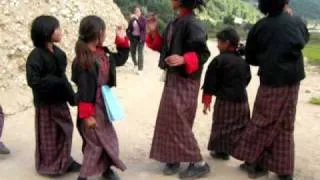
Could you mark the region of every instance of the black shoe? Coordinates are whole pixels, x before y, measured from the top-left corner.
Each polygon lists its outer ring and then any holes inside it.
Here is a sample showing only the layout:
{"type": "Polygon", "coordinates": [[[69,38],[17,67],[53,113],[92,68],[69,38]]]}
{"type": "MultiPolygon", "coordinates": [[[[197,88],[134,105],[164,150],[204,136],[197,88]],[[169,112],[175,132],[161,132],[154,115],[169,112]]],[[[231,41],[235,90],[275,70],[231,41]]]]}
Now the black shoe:
{"type": "Polygon", "coordinates": [[[87,178],[81,177],[80,176],[76,179],[79,180],[87,180],[87,178]]]}
{"type": "Polygon", "coordinates": [[[75,161],[74,160],[68,169],[67,172],[80,172],[81,166],[81,164],[80,164],[75,161]]]}
{"type": "Polygon", "coordinates": [[[250,165],[250,164],[246,162],[244,163],[239,166],[241,168],[239,169],[248,173],[251,171],[252,168],[253,170],[254,166],[250,165]]]}
{"type": "Polygon", "coordinates": [[[279,175],[278,178],[280,180],[293,180],[293,176],[289,175],[279,175]]]}
{"type": "Polygon", "coordinates": [[[178,173],[180,169],[180,163],[168,163],[164,166],[166,167],[163,169],[163,174],[167,176],[170,176],[178,173]]]}
{"type": "Polygon", "coordinates": [[[229,160],[230,158],[229,154],[221,152],[210,152],[211,157],[215,158],[213,159],[225,160],[229,160]]]}
{"type": "Polygon", "coordinates": [[[120,180],[120,178],[117,174],[116,172],[115,172],[110,168],[108,169],[104,172],[102,176],[103,176],[104,179],[109,180],[120,180]]]}
{"type": "Polygon", "coordinates": [[[267,175],[268,173],[268,171],[261,166],[257,165],[250,165],[250,167],[248,171],[248,177],[252,179],[256,179],[267,175]]]}
{"type": "Polygon", "coordinates": [[[184,171],[179,174],[179,178],[182,179],[195,178],[199,178],[203,177],[209,173],[210,172],[210,168],[208,164],[206,162],[204,165],[190,164],[188,168],[184,171]]]}

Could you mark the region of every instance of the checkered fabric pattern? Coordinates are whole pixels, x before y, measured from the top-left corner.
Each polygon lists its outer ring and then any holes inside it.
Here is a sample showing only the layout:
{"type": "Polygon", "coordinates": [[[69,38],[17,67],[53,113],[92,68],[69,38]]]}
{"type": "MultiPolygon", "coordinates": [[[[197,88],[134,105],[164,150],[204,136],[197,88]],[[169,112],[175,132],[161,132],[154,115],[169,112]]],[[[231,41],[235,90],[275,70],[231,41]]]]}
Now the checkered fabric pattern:
{"type": "Polygon", "coordinates": [[[234,152],[234,155],[241,160],[251,163],[260,163],[267,169],[280,175],[292,175],[294,170],[294,136],[293,136],[297,102],[299,89],[300,85],[298,84],[274,88],[262,85],[259,88],[253,112],[253,116],[251,121],[248,124],[242,138],[234,152]]]}
{"type": "Polygon", "coordinates": [[[235,143],[237,143],[240,137],[244,130],[247,123],[250,119],[250,110],[249,106],[248,101],[240,102],[227,101],[217,98],[215,102],[214,110],[213,115],[213,121],[210,138],[208,148],[208,150],[218,152],[222,152],[232,154],[234,147],[235,143]]]}
{"type": "Polygon", "coordinates": [[[197,108],[197,100],[199,92],[200,80],[191,80],[169,72],[168,74],[161,101],[155,128],[151,151],[150,158],[166,163],[185,162],[198,162],[202,160],[202,157],[196,140],[192,130],[197,108]]]}
{"type": "Polygon", "coordinates": [[[72,134],[73,132],[73,124],[70,113],[69,108],[66,104],[57,104],[55,105],[44,105],[36,108],[35,126],[36,134],[36,169],[39,174],[46,175],[60,175],[66,172],[69,167],[73,161],[71,157],[72,134]]]}

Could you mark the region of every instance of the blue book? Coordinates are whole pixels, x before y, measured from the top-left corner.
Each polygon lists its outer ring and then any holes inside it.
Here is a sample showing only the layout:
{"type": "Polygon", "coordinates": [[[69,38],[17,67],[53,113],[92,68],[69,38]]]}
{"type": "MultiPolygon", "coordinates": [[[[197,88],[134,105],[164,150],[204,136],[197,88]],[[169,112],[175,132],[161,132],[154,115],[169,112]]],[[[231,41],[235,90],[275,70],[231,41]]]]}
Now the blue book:
{"type": "Polygon", "coordinates": [[[117,98],[110,87],[106,85],[102,86],[102,93],[106,110],[106,112],[110,121],[114,122],[115,121],[123,120],[124,118],[124,111],[117,98]]]}

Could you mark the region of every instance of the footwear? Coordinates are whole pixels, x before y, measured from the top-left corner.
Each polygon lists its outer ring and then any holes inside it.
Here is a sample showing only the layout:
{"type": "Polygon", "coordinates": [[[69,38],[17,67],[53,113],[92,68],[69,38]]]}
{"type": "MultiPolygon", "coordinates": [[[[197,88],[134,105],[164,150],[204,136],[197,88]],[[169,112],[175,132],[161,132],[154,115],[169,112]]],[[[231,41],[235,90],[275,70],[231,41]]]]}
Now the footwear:
{"type": "Polygon", "coordinates": [[[267,175],[268,173],[269,172],[262,167],[263,166],[255,165],[251,165],[251,167],[249,169],[248,173],[248,177],[251,179],[256,179],[267,175]]]}
{"type": "Polygon", "coordinates": [[[10,150],[1,142],[0,143],[0,154],[5,155],[6,155],[10,154],[10,150]]]}
{"type": "Polygon", "coordinates": [[[278,179],[281,180],[293,180],[293,176],[289,175],[278,175],[278,179]]]}
{"type": "Polygon", "coordinates": [[[244,163],[239,166],[240,170],[244,171],[248,173],[252,168],[255,168],[247,162],[244,163]]]}
{"type": "Polygon", "coordinates": [[[210,172],[210,168],[208,164],[206,163],[203,165],[192,164],[194,163],[190,164],[188,168],[184,171],[179,174],[179,178],[182,179],[195,178],[199,178],[203,177],[209,173],[210,172]]]}
{"type": "Polygon", "coordinates": [[[164,171],[163,169],[163,174],[167,176],[170,176],[175,174],[179,172],[180,168],[180,163],[167,163],[165,166],[164,171]]]}
{"type": "Polygon", "coordinates": [[[87,180],[87,178],[81,177],[80,176],[76,179],[79,180],[87,180]]]}
{"type": "Polygon", "coordinates": [[[225,160],[229,160],[230,158],[230,157],[227,153],[219,152],[212,152],[214,151],[210,152],[211,157],[213,157],[215,159],[225,160]]]}
{"type": "Polygon", "coordinates": [[[111,168],[109,168],[103,173],[102,177],[107,180],[120,180],[120,177],[116,174],[118,173],[114,172],[111,168]]]}
{"type": "Polygon", "coordinates": [[[80,164],[75,161],[74,160],[68,169],[67,172],[79,172],[81,168],[81,164],[80,164]]]}
{"type": "Polygon", "coordinates": [[[142,75],[142,71],[141,70],[137,70],[136,74],[138,75],[142,75]]]}

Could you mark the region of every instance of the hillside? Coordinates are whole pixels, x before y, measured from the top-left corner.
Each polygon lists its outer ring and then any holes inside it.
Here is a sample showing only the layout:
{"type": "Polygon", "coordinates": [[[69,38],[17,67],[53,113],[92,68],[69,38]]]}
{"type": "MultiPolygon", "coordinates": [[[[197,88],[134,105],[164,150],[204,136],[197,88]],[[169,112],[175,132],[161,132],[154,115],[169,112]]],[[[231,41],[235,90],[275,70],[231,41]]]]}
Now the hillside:
{"type": "MultiPolygon", "coordinates": [[[[304,18],[304,19],[315,20],[320,20],[320,13],[319,15],[320,9],[320,0],[290,0],[290,5],[293,9],[296,14],[304,18]]],[[[250,3],[255,5],[257,4],[257,0],[242,0],[250,3]]]]}
{"type": "Polygon", "coordinates": [[[320,20],[320,0],[291,0],[290,6],[293,8],[296,13],[297,14],[301,16],[306,19],[316,20],[320,20]]]}
{"type": "MultiPolygon", "coordinates": [[[[236,16],[242,18],[244,22],[251,23],[255,22],[260,16],[260,14],[252,4],[245,2],[241,0],[211,0],[207,2],[207,6],[204,11],[200,13],[200,18],[210,25],[214,26],[215,25],[223,22],[226,17],[236,16]]],[[[124,0],[113,0],[120,8],[123,13],[128,17],[131,12],[133,7],[137,4],[139,4],[144,7],[145,12],[156,12],[160,19],[160,23],[162,27],[164,26],[167,21],[173,18],[173,13],[170,7],[170,2],[166,0],[130,0],[132,1],[124,0]]]]}

